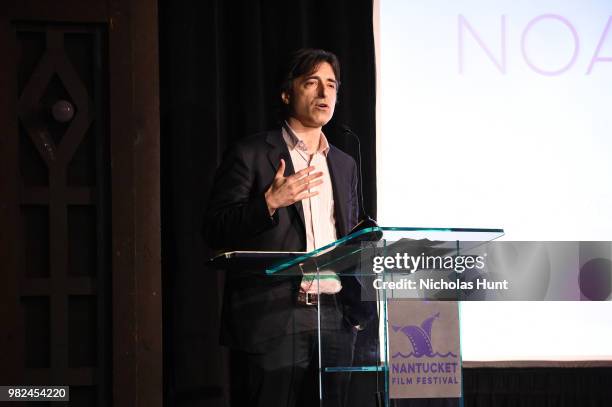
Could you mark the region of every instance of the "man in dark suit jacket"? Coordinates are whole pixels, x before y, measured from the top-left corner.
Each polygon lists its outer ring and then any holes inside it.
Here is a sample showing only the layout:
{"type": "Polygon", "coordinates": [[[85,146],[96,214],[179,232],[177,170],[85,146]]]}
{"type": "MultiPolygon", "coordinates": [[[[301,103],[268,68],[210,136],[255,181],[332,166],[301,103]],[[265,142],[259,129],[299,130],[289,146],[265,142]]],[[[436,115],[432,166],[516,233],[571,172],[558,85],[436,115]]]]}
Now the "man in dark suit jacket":
{"type": "MultiPolygon", "coordinates": [[[[333,116],[339,82],[339,64],[335,55],[322,50],[305,49],[297,52],[291,62],[281,89],[281,99],[285,115],[284,129],[260,133],[239,141],[227,151],[217,172],[206,217],[205,233],[209,245],[214,248],[228,250],[281,251],[305,251],[329,242],[313,242],[316,227],[325,221],[327,229],[332,228],[331,240],[346,235],[358,221],[359,209],[357,191],[358,174],[355,162],[350,156],[328,144],[320,128],[333,116]],[[322,213],[309,203],[320,194],[333,200],[332,219],[312,219],[322,213]],[[312,164],[318,153],[322,164],[317,169],[312,164]],[[297,172],[293,169],[299,163],[303,168],[297,172]]],[[[358,287],[351,281],[342,280],[342,289],[336,293],[305,297],[301,277],[272,277],[264,275],[263,270],[242,270],[238,272],[227,273],[223,307],[221,341],[232,349],[232,406],[273,406],[318,405],[316,334],[316,307],[310,304],[318,302],[326,309],[323,324],[326,353],[335,359],[322,362],[334,365],[351,364],[355,334],[360,322],[351,310],[359,299],[358,287]]],[[[335,375],[324,383],[326,405],[342,406],[348,376],[335,375]]]]}

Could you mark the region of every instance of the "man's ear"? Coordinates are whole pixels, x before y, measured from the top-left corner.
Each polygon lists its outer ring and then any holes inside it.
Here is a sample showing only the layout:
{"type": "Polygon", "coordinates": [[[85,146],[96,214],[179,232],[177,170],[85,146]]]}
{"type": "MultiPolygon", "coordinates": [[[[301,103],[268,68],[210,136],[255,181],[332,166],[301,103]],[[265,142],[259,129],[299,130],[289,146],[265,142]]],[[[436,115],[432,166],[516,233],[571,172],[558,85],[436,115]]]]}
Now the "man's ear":
{"type": "Polygon", "coordinates": [[[281,98],[283,102],[283,103],[288,105],[290,103],[289,94],[285,92],[282,92],[281,94],[281,98]]]}

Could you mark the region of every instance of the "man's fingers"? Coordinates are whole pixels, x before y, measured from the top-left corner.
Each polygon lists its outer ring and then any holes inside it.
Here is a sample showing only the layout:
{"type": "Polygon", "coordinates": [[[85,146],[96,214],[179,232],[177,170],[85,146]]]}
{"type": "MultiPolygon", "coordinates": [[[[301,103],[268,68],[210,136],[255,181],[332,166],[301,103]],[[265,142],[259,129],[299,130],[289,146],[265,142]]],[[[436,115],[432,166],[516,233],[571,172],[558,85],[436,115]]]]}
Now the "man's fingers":
{"type": "Polygon", "coordinates": [[[297,195],[304,192],[305,191],[312,190],[313,188],[318,186],[322,184],[323,182],[323,180],[318,180],[310,183],[304,184],[298,187],[297,191],[297,195]]]}
{"type": "Polygon", "coordinates": [[[295,179],[299,179],[303,177],[305,175],[313,171],[314,171],[315,167],[314,166],[310,166],[308,167],[303,169],[290,176],[291,178],[295,179]]]}
{"type": "Polygon", "coordinates": [[[318,180],[305,184],[303,188],[306,189],[311,189],[322,184],[323,182],[323,180],[318,180]]]}
{"type": "Polygon", "coordinates": [[[315,191],[311,192],[306,192],[299,195],[298,196],[296,202],[305,199],[318,195],[319,191],[315,191]]]}
{"type": "MultiPolygon", "coordinates": [[[[299,181],[301,181],[295,185],[299,185],[302,184],[305,179],[310,176],[309,173],[315,168],[313,167],[309,167],[305,169],[300,171],[299,171],[292,175],[286,178],[289,183],[295,183],[299,181]]],[[[313,177],[315,178],[319,177],[317,176],[318,177],[313,177]]],[[[313,175],[315,174],[310,174],[313,175]]],[[[304,181],[307,182],[309,181],[304,181]]]]}
{"type": "Polygon", "coordinates": [[[308,183],[316,179],[321,177],[323,174],[323,172],[317,172],[307,176],[296,181],[296,185],[300,185],[308,183]]]}
{"type": "Polygon", "coordinates": [[[276,178],[282,178],[284,175],[285,167],[285,163],[284,159],[281,158],[280,160],[280,164],[276,172],[275,177],[276,178]]]}

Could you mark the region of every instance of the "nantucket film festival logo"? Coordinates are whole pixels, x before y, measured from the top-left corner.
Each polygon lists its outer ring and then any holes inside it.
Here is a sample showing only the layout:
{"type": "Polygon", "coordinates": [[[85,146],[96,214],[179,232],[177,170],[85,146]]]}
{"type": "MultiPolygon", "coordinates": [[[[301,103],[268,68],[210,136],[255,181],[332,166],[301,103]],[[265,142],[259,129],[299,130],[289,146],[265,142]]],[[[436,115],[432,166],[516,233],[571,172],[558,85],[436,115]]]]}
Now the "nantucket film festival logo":
{"type": "MultiPolygon", "coordinates": [[[[423,312],[429,312],[426,317],[410,318],[418,323],[400,323],[392,317],[389,321],[390,351],[390,386],[392,398],[453,397],[460,397],[461,379],[461,367],[459,355],[458,320],[457,303],[421,303],[405,301],[394,304],[406,309],[400,313],[405,316],[411,314],[410,308],[420,305],[425,305],[423,312]]],[[[414,314],[423,314],[418,312],[414,314]]]]}

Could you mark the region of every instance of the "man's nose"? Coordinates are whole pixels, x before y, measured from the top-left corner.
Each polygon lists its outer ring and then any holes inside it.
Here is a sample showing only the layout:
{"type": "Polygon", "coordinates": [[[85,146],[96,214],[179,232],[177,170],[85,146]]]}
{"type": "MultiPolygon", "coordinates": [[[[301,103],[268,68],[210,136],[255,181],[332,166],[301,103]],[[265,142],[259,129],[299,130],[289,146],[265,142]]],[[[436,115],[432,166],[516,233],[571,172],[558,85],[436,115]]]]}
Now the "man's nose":
{"type": "Polygon", "coordinates": [[[325,85],[326,84],[320,83],[319,82],[318,91],[318,95],[321,97],[326,97],[328,90],[325,85]]]}

